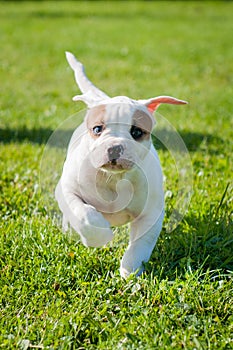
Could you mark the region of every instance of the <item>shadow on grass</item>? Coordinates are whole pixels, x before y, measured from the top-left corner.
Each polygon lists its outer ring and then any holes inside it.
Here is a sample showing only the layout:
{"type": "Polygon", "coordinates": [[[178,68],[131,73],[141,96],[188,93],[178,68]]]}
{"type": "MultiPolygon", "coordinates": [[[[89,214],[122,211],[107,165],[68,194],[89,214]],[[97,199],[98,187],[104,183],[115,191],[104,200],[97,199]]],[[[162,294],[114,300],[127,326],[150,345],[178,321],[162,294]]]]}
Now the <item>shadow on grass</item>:
{"type": "MultiPolygon", "coordinates": [[[[189,226],[193,229],[186,233],[181,225],[173,232],[168,234],[164,231],[162,231],[149,262],[145,264],[145,280],[150,275],[160,281],[166,279],[173,282],[177,277],[182,280],[187,278],[187,274],[200,272],[200,276],[205,275],[205,273],[210,272],[213,280],[221,279],[233,272],[233,260],[232,256],[233,246],[233,225],[229,217],[225,216],[218,220],[214,220],[209,217],[202,221],[195,217],[189,217],[189,226]]],[[[90,257],[82,264],[86,271],[85,276],[85,281],[92,281],[99,280],[101,276],[111,275],[111,271],[115,272],[119,267],[119,256],[116,255],[116,247],[107,246],[105,249],[101,249],[96,251],[90,249],[90,257]],[[101,254],[102,258],[100,260],[98,254],[101,254]],[[114,260],[111,256],[115,256],[114,260]]],[[[128,244],[124,240],[125,249],[128,244]]],[[[121,260],[123,252],[119,255],[121,260]]],[[[126,232],[127,238],[128,242],[128,235],[126,232]]],[[[122,251],[122,244],[120,246],[122,251]]]]}
{"type": "MultiPolygon", "coordinates": [[[[75,5],[68,10],[66,8],[56,9],[51,8],[49,9],[34,6],[34,10],[25,8],[24,7],[23,11],[11,11],[11,13],[8,13],[8,18],[12,19],[25,18],[25,19],[30,18],[55,20],[58,19],[89,19],[94,18],[106,20],[113,19],[111,20],[117,19],[115,20],[124,19],[128,20],[131,18],[135,18],[135,16],[139,16],[146,19],[150,18],[160,20],[163,18],[174,17],[173,13],[171,14],[157,14],[151,11],[145,7],[135,7],[131,9],[131,11],[122,11],[122,7],[114,7],[114,12],[110,6],[109,8],[99,3],[99,6],[92,9],[90,6],[83,8],[75,5]]],[[[1,15],[0,13],[0,17],[5,17],[5,14],[1,15]]],[[[9,0],[5,0],[6,3],[9,0]]],[[[39,2],[39,0],[34,3],[39,2]]]]}
{"type": "MultiPolygon", "coordinates": [[[[40,145],[46,144],[52,134],[53,134],[54,130],[47,128],[38,128],[29,129],[24,127],[17,129],[13,129],[9,128],[3,129],[0,128],[0,143],[6,144],[11,143],[23,143],[28,142],[40,145]]],[[[56,147],[63,147],[67,145],[71,137],[73,130],[60,130],[56,131],[57,135],[57,141],[56,147]]]]}
{"type": "Polygon", "coordinates": [[[219,270],[221,274],[229,271],[233,272],[233,260],[232,256],[233,246],[233,223],[230,217],[230,213],[225,213],[222,217],[218,218],[209,214],[205,217],[201,218],[195,217],[189,217],[186,221],[189,227],[188,232],[185,232],[184,225],[180,225],[175,231],[170,233],[162,232],[152,255],[151,261],[147,265],[147,271],[164,278],[168,277],[172,278],[176,274],[180,276],[184,275],[188,271],[194,271],[201,268],[204,272],[208,270],[219,270]]]}
{"type": "MultiPolygon", "coordinates": [[[[218,154],[220,148],[219,146],[224,144],[224,140],[216,136],[214,136],[205,132],[195,132],[183,131],[178,133],[179,134],[187,148],[189,152],[193,152],[201,150],[199,148],[208,149],[209,154],[218,154]]],[[[171,145],[173,150],[179,151],[180,146],[169,141],[173,137],[174,133],[166,130],[167,129],[161,129],[155,132],[155,137],[153,134],[152,138],[154,145],[157,150],[161,150],[165,151],[168,149],[164,145],[159,139],[164,140],[166,144],[171,145]]]]}
{"type": "MultiPolygon", "coordinates": [[[[21,127],[23,128],[15,129],[10,128],[2,129],[0,127],[0,143],[8,144],[14,142],[19,143],[28,142],[37,144],[41,145],[47,143],[54,130],[47,128],[37,128],[29,129],[25,127],[21,127]]],[[[205,149],[208,149],[208,152],[214,154],[218,154],[218,150],[219,146],[224,144],[224,141],[220,138],[204,132],[199,133],[186,131],[188,132],[180,132],[180,135],[184,142],[189,152],[193,152],[198,151],[201,146],[204,145],[205,149]]],[[[56,136],[57,144],[52,146],[60,147],[64,147],[64,145],[67,145],[74,130],[60,130],[56,131],[57,135],[56,136]]],[[[161,129],[155,133],[164,140],[166,139],[169,140],[172,136],[174,134],[169,131],[161,129]]],[[[156,136],[152,136],[153,142],[157,150],[161,150],[166,151],[167,149],[159,140],[156,136]]],[[[176,147],[174,144],[172,148],[176,147]]]]}

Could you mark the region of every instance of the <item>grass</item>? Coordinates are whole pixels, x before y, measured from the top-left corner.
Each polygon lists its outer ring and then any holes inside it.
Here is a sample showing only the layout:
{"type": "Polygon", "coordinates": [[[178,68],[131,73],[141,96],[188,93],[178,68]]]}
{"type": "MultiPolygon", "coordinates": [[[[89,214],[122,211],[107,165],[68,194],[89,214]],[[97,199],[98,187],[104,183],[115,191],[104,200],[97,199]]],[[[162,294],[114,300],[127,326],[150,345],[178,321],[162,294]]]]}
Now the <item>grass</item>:
{"type": "MultiPolygon", "coordinates": [[[[1,57],[0,61],[1,83],[0,134],[0,273],[1,302],[0,347],[6,349],[191,349],[233,349],[233,287],[232,162],[232,111],[233,75],[232,16],[233,4],[229,2],[165,2],[55,2],[0,2],[1,57]],[[126,246],[127,227],[116,229],[116,237],[113,243],[102,249],[89,249],[65,236],[53,221],[40,190],[41,158],[46,152],[46,143],[53,131],[60,126],[63,131],[66,119],[82,109],[84,105],[72,103],[71,97],[77,93],[72,73],[65,60],[64,50],[71,50],[85,64],[87,73],[97,85],[111,95],[128,95],[134,98],[146,98],[162,94],[169,94],[189,101],[189,107],[162,106],[159,111],[176,128],[186,144],[191,157],[193,170],[193,194],[187,214],[175,231],[169,233],[163,229],[151,260],[146,266],[146,273],[137,279],[133,276],[124,282],[118,274],[119,260],[126,246]]],[[[158,144],[159,154],[166,177],[166,188],[174,194],[167,199],[167,221],[174,205],[177,188],[177,174],[170,153],[158,144]]]]}

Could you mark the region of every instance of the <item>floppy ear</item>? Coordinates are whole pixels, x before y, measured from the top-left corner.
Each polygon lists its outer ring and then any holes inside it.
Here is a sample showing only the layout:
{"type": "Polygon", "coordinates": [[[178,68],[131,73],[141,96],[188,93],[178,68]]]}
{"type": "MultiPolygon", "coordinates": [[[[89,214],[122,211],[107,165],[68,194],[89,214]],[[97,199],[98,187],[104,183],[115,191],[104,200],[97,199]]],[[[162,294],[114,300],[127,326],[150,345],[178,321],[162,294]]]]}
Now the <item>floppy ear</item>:
{"type": "Polygon", "coordinates": [[[150,113],[152,113],[158,108],[160,104],[164,103],[165,104],[177,104],[175,105],[187,104],[188,102],[174,98],[175,97],[165,96],[160,96],[146,100],[141,100],[137,101],[145,105],[150,113]]]}
{"type": "Polygon", "coordinates": [[[94,106],[100,102],[101,100],[90,90],[85,93],[81,95],[77,95],[72,98],[73,101],[81,101],[83,102],[90,108],[94,106]]]}

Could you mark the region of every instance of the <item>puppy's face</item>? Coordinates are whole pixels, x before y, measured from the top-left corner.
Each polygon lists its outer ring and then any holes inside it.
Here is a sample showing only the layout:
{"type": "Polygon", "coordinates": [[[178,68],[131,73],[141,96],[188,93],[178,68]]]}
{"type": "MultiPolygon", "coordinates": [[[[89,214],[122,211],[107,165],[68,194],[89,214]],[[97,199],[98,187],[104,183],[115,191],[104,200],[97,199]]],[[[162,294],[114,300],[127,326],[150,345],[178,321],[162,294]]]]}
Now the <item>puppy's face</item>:
{"type": "Polygon", "coordinates": [[[151,143],[151,133],[154,123],[152,116],[147,111],[147,110],[139,105],[135,105],[123,103],[114,103],[112,104],[99,105],[89,110],[86,117],[86,124],[88,132],[90,155],[91,161],[95,168],[100,168],[105,171],[116,172],[123,172],[131,169],[135,164],[139,164],[144,158],[150,149],[151,143]]]}

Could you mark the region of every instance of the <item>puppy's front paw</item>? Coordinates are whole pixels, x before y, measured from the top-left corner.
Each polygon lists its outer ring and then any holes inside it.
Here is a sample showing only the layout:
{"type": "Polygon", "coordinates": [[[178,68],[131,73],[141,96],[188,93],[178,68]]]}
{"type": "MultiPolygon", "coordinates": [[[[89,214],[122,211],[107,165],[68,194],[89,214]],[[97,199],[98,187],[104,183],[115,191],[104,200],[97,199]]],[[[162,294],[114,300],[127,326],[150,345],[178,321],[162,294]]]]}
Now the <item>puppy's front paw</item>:
{"type": "Polygon", "coordinates": [[[136,274],[134,275],[139,276],[144,272],[144,268],[142,264],[137,268],[132,266],[127,266],[127,264],[121,264],[120,271],[120,273],[121,277],[126,279],[128,277],[132,274],[136,274]]]}
{"type": "Polygon", "coordinates": [[[113,234],[111,230],[109,222],[105,219],[101,213],[97,211],[94,207],[87,204],[85,204],[81,211],[76,211],[76,216],[79,220],[79,231],[82,241],[85,246],[94,247],[98,247],[103,246],[113,239],[113,234]]]}
{"type": "Polygon", "coordinates": [[[143,242],[143,236],[142,238],[137,240],[137,241],[130,244],[125,252],[121,261],[120,272],[120,273],[123,278],[127,278],[130,274],[136,274],[136,276],[140,276],[143,273],[144,269],[143,262],[147,262],[149,260],[151,253],[153,249],[153,245],[149,245],[147,246],[146,242],[143,242]]]}

